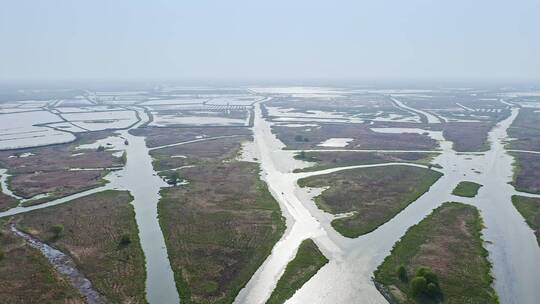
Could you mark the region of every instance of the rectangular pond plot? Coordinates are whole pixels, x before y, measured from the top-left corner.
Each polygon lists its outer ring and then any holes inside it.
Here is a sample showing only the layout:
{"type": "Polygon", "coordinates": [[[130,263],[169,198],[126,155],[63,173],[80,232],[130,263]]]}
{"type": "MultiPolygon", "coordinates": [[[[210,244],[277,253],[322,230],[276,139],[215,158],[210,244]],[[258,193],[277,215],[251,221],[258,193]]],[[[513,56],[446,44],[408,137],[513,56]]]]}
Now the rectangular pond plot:
{"type": "Polygon", "coordinates": [[[75,139],[73,135],[69,133],[56,130],[43,126],[35,126],[39,124],[53,123],[62,121],[58,116],[46,111],[34,111],[30,112],[2,114],[0,121],[0,150],[39,146],[44,145],[69,142],[75,139]]]}
{"type": "Polygon", "coordinates": [[[0,114],[8,114],[13,113],[26,112],[31,111],[34,109],[22,108],[0,108],[0,114]]]}
{"type": "Polygon", "coordinates": [[[158,99],[146,101],[140,104],[144,106],[161,105],[195,105],[199,104],[201,105],[205,102],[209,100],[208,98],[180,98],[176,99],[158,99]]]}
{"type": "Polygon", "coordinates": [[[337,122],[351,122],[360,123],[364,121],[359,118],[349,114],[345,112],[332,112],[316,110],[298,111],[294,108],[266,107],[269,117],[274,117],[274,120],[279,121],[306,121],[313,120],[317,121],[324,120],[330,122],[332,121],[337,122]]]}
{"type": "Polygon", "coordinates": [[[212,105],[234,105],[249,106],[256,102],[264,99],[264,97],[260,96],[253,96],[248,95],[244,96],[222,97],[214,98],[210,99],[207,103],[207,104],[212,105]]]}
{"type": "Polygon", "coordinates": [[[172,114],[166,114],[162,115],[158,113],[153,113],[154,117],[154,121],[148,125],[153,126],[162,126],[183,125],[206,126],[244,126],[248,125],[248,121],[244,119],[230,118],[226,117],[212,116],[180,116],[172,114]]]}
{"type": "Polygon", "coordinates": [[[56,103],[57,108],[58,107],[60,106],[64,107],[85,106],[90,106],[94,104],[85,98],[78,98],[76,99],[71,99],[61,100],[56,103]]]}
{"type": "Polygon", "coordinates": [[[109,129],[121,129],[129,127],[138,121],[135,111],[128,110],[124,111],[91,112],[83,113],[66,113],[61,116],[76,126],[91,131],[95,131],[109,129]]]}

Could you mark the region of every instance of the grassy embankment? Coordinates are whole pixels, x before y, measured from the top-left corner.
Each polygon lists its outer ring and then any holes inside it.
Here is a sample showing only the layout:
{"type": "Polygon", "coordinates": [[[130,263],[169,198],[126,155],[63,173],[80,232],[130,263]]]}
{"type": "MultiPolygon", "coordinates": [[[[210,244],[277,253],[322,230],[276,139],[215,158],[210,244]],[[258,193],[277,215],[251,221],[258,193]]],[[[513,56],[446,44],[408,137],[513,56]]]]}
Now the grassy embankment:
{"type": "Polygon", "coordinates": [[[328,259],[323,255],[315,243],[310,239],[306,239],[301,244],[296,255],[293,260],[289,262],[284,272],[267,302],[267,304],[279,304],[283,303],[294,295],[295,292],[299,289],[326,264],[328,263],[328,259]]]}
{"type": "Polygon", "coordinates": [[[532,198],[514,195],[512,198],[512,202],[521,215],[525,218],[526,222],[532,230],[533,229],[539,245],[540,245],[540,198],[532,198]]]}
{"type": "Polygon", "coordinates": [[[469,197],[471,198],[476,196],[479,190],[482,186],[483,185],[474,182],[466,181],[461,181],[452,192],[453,195],[465,197],[469,197]]]}
{"type": "Polygon", "coordinates": [[[153,163],[161,168],[168,168],[180,165],[176,161],[181,159],[182,164],[195,164],[195,167],[185,168],[178,171],[181,178],[190,182],[185,186],[165,188],[161,191],[162,198],[159,204],[159,219],[165,239],[178,290],[183,303],[231,303],[239,292],[271,252],[273,247],[285,230],[285,223],[278,204],[271,195],[265,183],[258,178],[260,170],[258,164],[234,160],[245,137],[235,137],[185,145],[153,151],[154,155],[159,155],[160,163],[153,163]],[[182,158],[171,158],[175,155],[183,155],[182,158]],[[174,159],[175,164],[169,164],[170,159],[174,159]]]}
{"type": "Polygon", "coordinates": [[[334,214],[354,212],[351,216],[340,218],[332,221],[332,225],[338,232],[347,237],[357,237],[372,231],[392,218],[426,192],[443,174],[432,170],[422,168],[397,165],[399,166],[391,166],[353,169],[324,175],[314,176],[297,181],[301,187],[330,187],[316,197],[315,201],[318,207],[327,212],[334,214]]]}
{"type": "Polygon", "coordinates": [[[83,304],[85,302],[77,291],[64,279],[60,277],[44,256],[38,250],[31,247],[21,238],[14,235],[10,230],[6,222],[0,221],[1,226],[0,231],[0,302],[5,303],[17,304],[40,303],[63,304],[67,303],[72,304],[83,304]]]}
{"type": "Polygon", "coordinates": [[[80,269],[92,282],[94,287],[112,303],[146,303],[145,296],[145,271],[144,256],[139,241],[134,211],[131,204],[132,198],[129,192],[108,190],[77,199],[68,204],[53,206],[49,208],[32,211],[15,217],[18,227],[22,230],[70,255],[80,269]],[[51,229],[54,225],[61,225],[65,228],[57,237],[51,229]]]}
{"type": "Polygon", "coordinates": [[[490,273],[491,265],[487,258],[487,252],[484,248],[481,233],[483,225],[478,210],[472,206],[454,202],[444,204],[416,225],[411,227],[401,239],[394,246],[390,254],[374,273],[374,279],[385,297],[392,303],[498,303],[498,299],[492,287],[493,278],[490,273]],[[424,279],[416,279],[418,270],[422,267],[428,267],[437,284],[439,291],[432,293],[424,291],[413,295],[413,286],[424,279]]]}

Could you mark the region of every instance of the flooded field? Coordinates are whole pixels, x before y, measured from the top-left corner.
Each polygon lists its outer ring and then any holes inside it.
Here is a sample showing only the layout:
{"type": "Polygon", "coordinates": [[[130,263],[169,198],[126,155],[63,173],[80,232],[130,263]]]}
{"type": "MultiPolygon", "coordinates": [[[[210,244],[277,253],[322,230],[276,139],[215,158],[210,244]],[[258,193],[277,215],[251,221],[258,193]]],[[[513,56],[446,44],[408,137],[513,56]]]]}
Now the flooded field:
{"type": "MultiPolygon", "coordinates": [[[[512,195],[537,198],[534,165],[540,135],[530,131],[540,119],[537,95],[497,89],[480,93],[474,90],[430,89],[425,90],[310,87],[259,87],[251,89],[165,87],[147,90],[79,92],[73,96],[39,100],[7,100],[0,104],[0,151],[6,161],[0,163],[0,187],[8,207],[0,213],[0,219],[7,221],[15,215],[62,204],[67,206],[75,200],[106,190],[128,190],[132,196],[139,241],[145,258],[145,294],[149,303],[179,303],[187,289],[200,296],[191,297],[196,302],[216,302],[221,295],[237,303],[265,303],[305,239],[312,239],[328,261],[295,291],[287,303],[370,303],[388,303],[372,281],[373,273],[408,229],[422,220],[445,202],[460,202],[476,207],[484,223],[483,238],[494,279],[493,287],[502,304],[535,304],[540,297],[540,250],[534,233],[512,203],[512,195]],[[166,199],[180,200],[173,186],[192,191],[198,210],[183,210],[177,221],[193,222],[192,214],[204,214],[218,227],[226,227],[225,214],[240,222],[237,230],[257,232],[269,223],[265,217],[257,217],[259,224],[247,215],[247,208],[236,210],[231,202],[220,207],[220,201],[238,189],[233,175],[220,181],[216,174],[252,174],[252,168],[261,167],[258,174],[279,206],[287,228],[268,256],[258,258],[259,264],[249,266],[255,273],[245,278],[247,270],[239,276],[248,283],[229,288],[224,282],[197,276],[197,269],[211,277],[228,278],[237,275],[236,259],[246,253],[216,255],[229,240],[214,240],[199,244],[191,239],[193,231],[185,234],[186,240],[167,237],[157,209],[164,193],[175,193],[166,199]],[[352,180],[342,180],[347,173],[376,168],[378,172],[390,171],[399,167],[414,168],[413,173],[429,169],[442,175],[415,198],[382,222],[358,236],[344,236],[331,225],[333,221],[356,216],[354,209],[331,213],[320,205],[320,193],[337,184],[345,195],[352,180]],[[87,177],[99,170],[104,170],[103,183],[65,194],[56,190],[28,194],[38,203],[30,205],[22,194],[53,171],[64,176],[87,177]],[[66,155],[49,152],[46,158],[22,148],[46,147],[73,142],[73,147],[63,151],[76,158],[103,150],[115,159],[114,168],[71,165],[52,169],[43,164],[66,155]],[[217,266],[190,264],[179,249],[187,244],[201,246],[189,249],[214,258],[217,266]],[[474,197],[461,197],[451,193],[464,180],[482,185],[474,197]],[[206,180],[212,180],[219,192],[213,193],[212,203],[204,202],[205,193],[189,187],[200,187],[205,175],[212,174],[206,180]],[[317,187],[299,187],[298,180],[319,176],[317,187]],[[189,277],[179,265],[190,265],[189,277]],[[80,137],[109,131],[106,136],[80,137]],[[332,185],[324,183],[328,176],[335,178],[332,185]],[[354,153],[372,153],[364,157],[354,157],[354,153]],[[516,190],[533,189],[527,193],[516,190]]],[[[29,234],[11,226],[12,233],[40,251],[61,275],[66,276],[89,303],[104,303],[95,287],[67,254],[57,251],[52,243],[37,241],[29,234]]],[[[356,185],[355,191],[388,191],[395,187],[371,180],[368,188],[356,185]]],[[[264,214],[254,208],[252,216],[264,214]]]]}

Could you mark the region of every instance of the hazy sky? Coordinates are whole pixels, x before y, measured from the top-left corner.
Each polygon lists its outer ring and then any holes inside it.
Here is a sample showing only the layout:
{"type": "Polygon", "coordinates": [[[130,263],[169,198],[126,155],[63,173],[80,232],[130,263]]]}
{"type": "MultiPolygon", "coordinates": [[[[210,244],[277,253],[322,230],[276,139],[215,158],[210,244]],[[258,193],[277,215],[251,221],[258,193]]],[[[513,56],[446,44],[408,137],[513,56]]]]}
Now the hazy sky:
{"type": "Polygon", "coordinates": [[[253,80],[348,79],[354,80],[403,79],[540,80],[540,0],[353,0],[349,1],[285,0],[251,1],[221,0],[212,1],[198,0],[187,1],[125,0],[59,1],[53,0],[17,1],[2,1],[0,12],[0,79],[54,80],[59,79],[171,79],[253,80]]]}

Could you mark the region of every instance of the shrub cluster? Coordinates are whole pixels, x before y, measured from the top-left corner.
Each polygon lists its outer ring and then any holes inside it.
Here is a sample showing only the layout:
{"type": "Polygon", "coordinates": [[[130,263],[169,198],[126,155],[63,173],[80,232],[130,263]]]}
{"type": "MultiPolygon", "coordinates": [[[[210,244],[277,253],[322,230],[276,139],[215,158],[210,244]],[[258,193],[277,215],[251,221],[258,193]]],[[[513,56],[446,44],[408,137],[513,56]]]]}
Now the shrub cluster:
{"type": "Polygon", "coordinates": [[[427,296],[433,298],[438,297],[441,293],[438,277],[430,268],[426,267],[419,267],[416,272],[416,276],[411,280],[411,289],[413,296],[427,296]]]}
{"type": "MultiPolygon", "coordinates": [[[[410,280],[410,286],[413,297],[421,297],[436,298],[441,295],[441,291],[439,283],[438,276],[428,267],[419,267],[416,272],[415,277],[410,280]]],[[[400,265],[396,271],[397,277],[403,282],[409,282],[409,277],[407,271],[404,265],[400,265]]]]}

